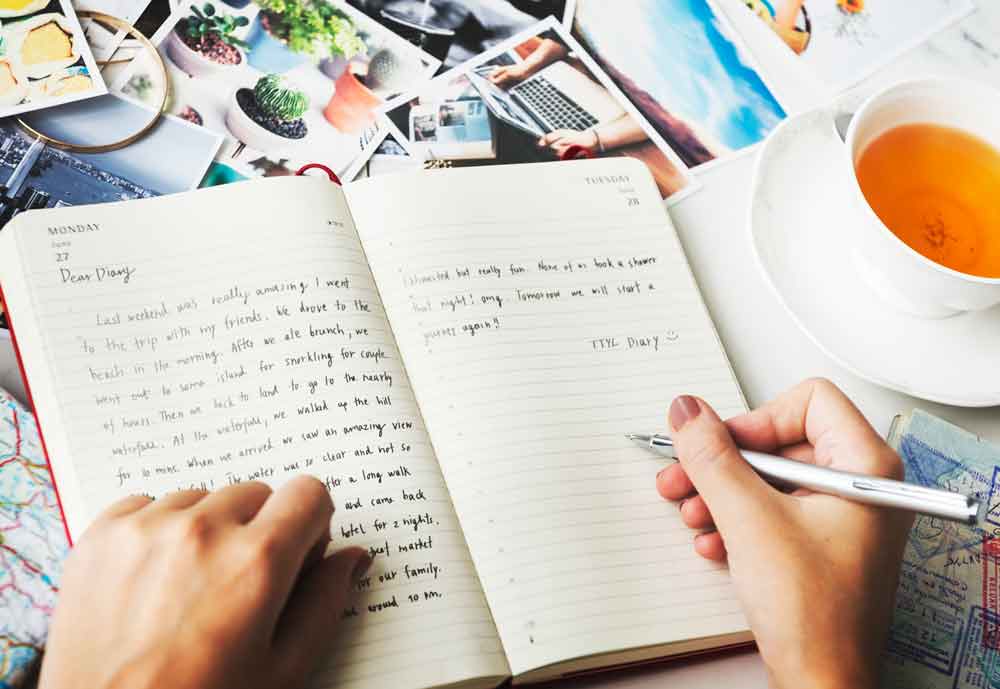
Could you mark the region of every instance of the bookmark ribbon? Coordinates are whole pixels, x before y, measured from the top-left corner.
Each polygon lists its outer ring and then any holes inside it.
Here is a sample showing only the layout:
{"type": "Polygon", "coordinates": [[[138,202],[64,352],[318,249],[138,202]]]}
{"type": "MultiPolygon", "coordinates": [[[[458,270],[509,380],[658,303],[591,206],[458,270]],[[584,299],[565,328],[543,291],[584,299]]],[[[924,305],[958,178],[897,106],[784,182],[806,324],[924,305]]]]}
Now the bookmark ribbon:
{"type": "Polygon", "coordinates": [[[578,145],[572,145],[566,149],[559,158],[563,161],[582,159],[592,159],[594,156],[592,150],[586,147],[578,145]]]}
{"type": "Polygon", "coordinates": [[[298,176],[305,176],[308,171],[312,169],[319,169],[326,173],[330,181],[340,186],[342,186],[341,180],[339,178],[328,166],[317,163],[311,163],[301,167],[295,174],[298,176]]]}

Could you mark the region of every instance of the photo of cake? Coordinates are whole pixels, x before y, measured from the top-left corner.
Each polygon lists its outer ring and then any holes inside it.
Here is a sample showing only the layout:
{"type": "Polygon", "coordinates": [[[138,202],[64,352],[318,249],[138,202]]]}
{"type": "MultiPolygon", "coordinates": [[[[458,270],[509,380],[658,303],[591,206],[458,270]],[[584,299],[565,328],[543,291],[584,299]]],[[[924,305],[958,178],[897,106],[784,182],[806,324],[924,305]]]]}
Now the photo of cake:
{"type": "Polygon", "coordinates": [[[28,89],[28,80],[19,67],[9,59],[5,57],[0,57],[0,106],[12,105],[19,103],[24,99],[28,89]]]}
{"type": "Polygon", "coordinates": [[[37,12],[43,9],[49,4],[49,0],[0,0],[0,18],[9,18],[18,17],[37,12]]]}
{"type": "Polygon", "coordinates": [[[50,13],[36,16],[15,25],[11,42],[15,56],[30,78],[44,78],[49,76],[55,71],[71,65],[79,59],[79,53],[75,45],[74,36],[65,18],[58,14],[50,13]]]}
{"type": "Polygon", "coordinates": [[[52,74],[46,79],[37,83],[36,87],[40,95],[46,97],[58,97],[76,93],[86,92],[93,87],[93,80],[85,68],[77,67],[71,67],[52,74]]]}
{"type": "Polygon", "coordinates": [[[74,11],[68,0],[0,0],[0,17],[8,17],[0,22],[0,118],[15,114],[105,94],[107,90],[74,11]]]}

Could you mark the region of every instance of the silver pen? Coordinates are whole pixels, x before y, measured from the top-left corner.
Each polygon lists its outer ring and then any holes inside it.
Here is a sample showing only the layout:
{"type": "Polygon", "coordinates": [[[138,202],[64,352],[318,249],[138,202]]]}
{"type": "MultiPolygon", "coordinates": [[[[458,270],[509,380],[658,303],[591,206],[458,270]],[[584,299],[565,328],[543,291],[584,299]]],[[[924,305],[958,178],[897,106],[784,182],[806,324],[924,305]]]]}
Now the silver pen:
{"type": "MultiPolygon", "coordinates": [[[[770,483],[785,487],[800,487],[862,503],[900,509],[975,526],[979,519],[980,503],[976,498],[958,493],[924,487],[904,482],[830,469],[769,454],[741,449],[741,454],[760,476],[770,483]]],[[[626,437],[664,456],[677,460],[673,442],[669,437],[660,435],[628,434],[626,437]]]]}

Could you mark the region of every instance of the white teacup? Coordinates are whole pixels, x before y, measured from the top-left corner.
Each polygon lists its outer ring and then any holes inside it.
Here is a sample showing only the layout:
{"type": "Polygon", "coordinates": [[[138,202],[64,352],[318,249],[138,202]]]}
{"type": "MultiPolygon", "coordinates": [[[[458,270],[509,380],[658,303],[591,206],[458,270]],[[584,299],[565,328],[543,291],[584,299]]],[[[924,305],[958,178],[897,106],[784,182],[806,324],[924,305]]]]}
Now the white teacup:
{"type": "Polygon", "coordinates": [[[1000,151],[1000,92],[976,82],[953,79],[922,79],[894,85],[868,98],[855,113],[846,132],[846,156],[856,207],[860,209],[855,226],[855,257],[860,274],[881,297],[901,310],[924,318],[942,318],[968,311],[987,309],[1000,303],[1000,278],[988,278],[962,273],[934,262],[907,245],[885,226],[867,202],[858,182],[855,165],[869,143],[888,130],[904,124],[929,123],[953,127],[977,136],[1000,151]]]}

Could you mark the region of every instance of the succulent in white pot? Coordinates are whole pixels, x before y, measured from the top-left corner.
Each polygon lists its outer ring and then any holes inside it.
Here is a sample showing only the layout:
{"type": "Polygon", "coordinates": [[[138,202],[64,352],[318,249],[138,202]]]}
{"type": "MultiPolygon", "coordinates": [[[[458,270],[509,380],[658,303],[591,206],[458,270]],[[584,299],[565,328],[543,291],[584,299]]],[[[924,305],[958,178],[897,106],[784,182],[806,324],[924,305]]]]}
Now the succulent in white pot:
{"type": "Polygon", "coordinates": [[[303,117],[310,104],[306,94],[291,84],[284,75],[268,74],[258,80],[253,88],[240,88],[234,92],[226,117],[226,124],[233,136],[252,148],[267,153],[288,149],[305,140],[309,129],[303,117]]]}
{"type": "Polygon", "coordinates": [[[244,64],[246,44],[234,34],[237,30],[248,25],[250,21],[245,17],[218,13],[212,3],[206,2],[200,7],[192,5],[190,15],[179,20],[167,40],[167,52],[173,62],[181,69],[194,77],[211,76],[244,64]]]}

